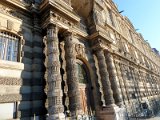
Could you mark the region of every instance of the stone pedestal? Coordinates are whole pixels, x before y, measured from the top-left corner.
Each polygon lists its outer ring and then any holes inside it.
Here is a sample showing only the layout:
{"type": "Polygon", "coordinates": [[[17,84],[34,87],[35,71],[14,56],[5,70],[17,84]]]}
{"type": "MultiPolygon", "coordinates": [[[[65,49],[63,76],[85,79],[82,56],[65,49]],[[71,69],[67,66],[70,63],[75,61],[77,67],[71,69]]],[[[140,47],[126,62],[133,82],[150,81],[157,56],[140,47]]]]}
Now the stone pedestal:
{"type": "Polygon", "coordinates": [[[102,110],[98,112],[97,116],[98,120],[125,120],[126,119],[125,112],[126,114],[124,106],[123,108],[120,108],[114,104],[107,106],[103,108],[102,109],[102,110]]]}
{"type": "Polygon", "coordinates": [[[115,66],[114,64],[112,55],[110,53],[104,54],[104,50],[102,49],[97,49],[96,51],[97,61],[98,59],[99,70],[101,78],[102,86],[103,84],[104,98],[106,103],[106,107],[102,106],[102,108],[97,111],[96,115],[98,120],[125,120],[125,110],[122,103],[122,99],[120,95],[118,83],[118,78],[115,70],[115,66]],[[105,61],[105,54],[106,56],[107,61],[105,61]],[[116,106],[115,104],[115,99],[117,104],[116,106]],[[113,95],[115,95],[114,97],[113,99],[113,95]],[[108,71],[107,69],[108,67],[108,71]],[[109,70],[109,74],[108,72],[109,70]],[[109,64],[106,64],[107,63],[109,64]],[[117,106],[118,105],[120,106],[117,106]]]}

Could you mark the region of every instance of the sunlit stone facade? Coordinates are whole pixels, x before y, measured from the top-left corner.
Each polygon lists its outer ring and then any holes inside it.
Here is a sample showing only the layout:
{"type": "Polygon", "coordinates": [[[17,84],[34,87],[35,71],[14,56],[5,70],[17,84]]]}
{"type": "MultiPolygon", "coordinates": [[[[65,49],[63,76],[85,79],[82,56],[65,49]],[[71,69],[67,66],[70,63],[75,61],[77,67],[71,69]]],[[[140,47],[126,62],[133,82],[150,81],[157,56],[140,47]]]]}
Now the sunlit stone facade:
{"type": "Polygon", "coordinates": [[[36,0],[1,0],[0,3],[0,119],[14,119],[29,120],[33,119],[40,120],[59,120],[83,118],[88,117],[100,120],[124,120],[128,117],[138,117],[147,109],[155,114],[159,111],[160,105],[160,56],[152,50],[148,42],[145,41],[141,34],[137,33],[129,19],[121,15],[112,0],[36,0]]]}

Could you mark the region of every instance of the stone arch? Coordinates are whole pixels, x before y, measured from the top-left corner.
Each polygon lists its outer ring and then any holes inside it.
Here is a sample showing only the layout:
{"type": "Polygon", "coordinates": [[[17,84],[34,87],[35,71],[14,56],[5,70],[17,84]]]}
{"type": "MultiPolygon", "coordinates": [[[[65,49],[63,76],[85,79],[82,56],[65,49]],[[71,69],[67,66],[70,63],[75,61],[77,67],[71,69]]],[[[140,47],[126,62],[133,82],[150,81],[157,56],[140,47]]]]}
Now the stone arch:
{"type": "Polygon", "coordinates": [[[92,84],[93,80],[93,77],[92,79],[93,73],[93,71],[87,59],[83,57],[78,55],[77,57],[76,55],[76,58],[84,63],[88,71],[89,75],[90,78],[89,78],[92,84]]]}
{"type": "Polygon", "coordinates": [[[95,88],[94,90],[95,87],[94,83],[95,85],[94,81],[95,83],[94,79],[93,75],[94,77],[93,73],[94,75],[94,71],[92,69],[90,64],[87,59],[81,56],[77,55],[76,57],[77,61],[81,61],[84,65],[86,68],[85,68],[87,71],[88,76],[87,74],[88,81],[86,82],[88,82],[87,85],[88,83],[90,88],[88,89],[90,89],[92,94],[91,97],[92,103],[91,104],[91,108],[92,112],[95,111],[96,104],[95,103],[96,101],[94,97],[96,96],[92,96],[95,94],[95,90],[94,92],[95,88]]]}

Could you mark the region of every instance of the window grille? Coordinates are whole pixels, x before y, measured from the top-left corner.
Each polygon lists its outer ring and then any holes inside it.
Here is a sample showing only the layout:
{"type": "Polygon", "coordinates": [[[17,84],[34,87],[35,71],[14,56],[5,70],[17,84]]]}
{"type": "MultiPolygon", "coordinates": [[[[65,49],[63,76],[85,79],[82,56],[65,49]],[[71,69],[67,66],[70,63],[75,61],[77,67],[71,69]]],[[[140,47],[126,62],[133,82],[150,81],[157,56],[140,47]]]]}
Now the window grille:
{"type": "Polygon", "coordinates": [[[0,32],[0,59],[5,60],[11,61],[15,61],[19,60],[17,59],[18,55],[18,44],[20,39],[16,36],[7,32],[0,32]]]}

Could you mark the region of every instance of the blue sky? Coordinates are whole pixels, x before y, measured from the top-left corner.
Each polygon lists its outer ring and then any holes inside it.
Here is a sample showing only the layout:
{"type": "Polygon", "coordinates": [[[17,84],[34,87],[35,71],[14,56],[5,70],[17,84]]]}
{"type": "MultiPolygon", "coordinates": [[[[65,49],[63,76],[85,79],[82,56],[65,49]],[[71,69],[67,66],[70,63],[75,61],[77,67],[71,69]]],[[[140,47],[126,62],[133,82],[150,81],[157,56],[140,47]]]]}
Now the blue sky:
{"type": "Polygon", "coordinates": [[[142,34],[145,40],[149,40],[148,41],[153,49],[154,48],[155,48],[160,51],[160,0],[112,0],[117,4],[119,11],[124,10],[123,15],[128,17],[134,25],[135,29],[139,29],[137,32],[143,33],[142,34]]]}

